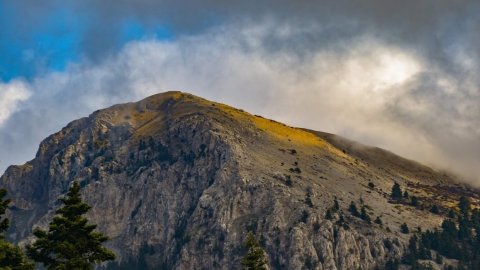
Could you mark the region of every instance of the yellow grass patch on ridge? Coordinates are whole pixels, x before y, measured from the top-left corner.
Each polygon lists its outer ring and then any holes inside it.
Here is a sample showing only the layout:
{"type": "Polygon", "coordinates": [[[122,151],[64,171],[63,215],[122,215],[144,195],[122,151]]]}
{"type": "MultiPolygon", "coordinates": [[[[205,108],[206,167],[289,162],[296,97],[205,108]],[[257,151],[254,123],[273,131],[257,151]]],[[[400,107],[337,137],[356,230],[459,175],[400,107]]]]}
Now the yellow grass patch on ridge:
{"type": "Polygon", "coordinates": [[[269,135],[276,137],[278,139],[291,141],[291,142],[303,145],[314,146],[325,147],[326,143],[325,141],[311,133],[300,129],[287,126],[274,121],[259,117],[253,117],[252,121],[253,121],[256,127],[264,131],[269,135]]]}
{"type": "Polygon", "coordinates": [[[263,131],[268,135],[277,140],[285,141],[294,144],[309,146],[316,146],[324,148],[335,148],[316,135],[302,129],[291,127],[276,121],[253,115],[238,109],[219,103],[215,103],[216,107],[225,112],[238,121],[246,122],[250,122],[257,128],[263,131]]]}

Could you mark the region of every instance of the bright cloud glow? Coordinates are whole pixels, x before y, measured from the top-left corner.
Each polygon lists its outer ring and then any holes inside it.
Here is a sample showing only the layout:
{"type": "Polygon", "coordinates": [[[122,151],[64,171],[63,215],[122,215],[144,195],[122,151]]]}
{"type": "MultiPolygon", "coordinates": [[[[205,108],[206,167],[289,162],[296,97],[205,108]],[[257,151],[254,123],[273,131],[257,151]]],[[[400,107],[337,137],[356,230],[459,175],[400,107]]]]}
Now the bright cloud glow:
{"type": "Polygon", "coordinates": [[[416,59],[409,55],[405,53],[399,52],[391,52],[379,55],[379,60],[380,64],[375,76],[381,84],[382,84],[386,87],[390,87],[404,82],[420,71],[420,65],[416,59]]]}
{"type": "Polygon", "coordinates": [[[20,80],[15,80],[8,83],[0,83],[0,127],[11,115],[11,114],[17,110],[20,102],[26,100],[30,97],[31,93],[28,89],[28,85],[20,80]]]}

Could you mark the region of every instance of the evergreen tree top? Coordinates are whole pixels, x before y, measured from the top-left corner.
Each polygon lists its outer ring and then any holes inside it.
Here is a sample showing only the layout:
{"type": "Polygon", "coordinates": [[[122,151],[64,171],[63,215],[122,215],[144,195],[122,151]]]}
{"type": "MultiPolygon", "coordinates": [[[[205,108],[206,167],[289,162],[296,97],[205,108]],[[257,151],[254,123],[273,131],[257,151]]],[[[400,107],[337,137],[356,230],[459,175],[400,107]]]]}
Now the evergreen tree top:
{"type": "Polygon", "coordinates": [[[402,197],[402,191],[400,186],[398,182],[395,182],[392,188],[391,197],[394,199],[401,199],[402,197]]]}
{"type": "Polygon", "coordinates": [[[354,216],[358,217],[360,216],[360,212],[359,214],[358,209],[354,201],[351,201],[349,208],[349,212],[354,216]]]}
{"type": "Polygon", "coordinates": [[[458,205],[460,210],[463,215],[467,216],[469,213],[471,207],[471,203],[470,199],[464,196],[461,196],[459,200],[459,201],[458,205]]]}
{"type": "Polygon", "coordinates": [[[15,246],[10,243],[6,242],[4,239],[0,239],[0,269],[5,270],[34,270],[34,264],[28,260],[23,252],[19,247],[15,246]]]}
{"type": "Polygon", "coordinates": [[[38,238],[33,245],[27,247],[28,254],[32,259],[45,265],[49,269],[75,269],[82,270],[93,269],[93,264],[115,259],[115,255],[109,250],[101,245],[109,238],[99,232],[95,232],[96,224],[89,224],[85,215],[91,207],[83,201],[80,196],[80,185],[75,181],[65,197],[59,200],[65,204],[56,211],[56,215],[49,225],[49,230],[46,231],[36,228],[33,234],[38,238]]]}
{"type": "Polygon", "coordinates": [[[92,207],[81,200],[80,193],[80,186],[78,182],[74,182],[68,192],[66,197],[60,198],[60,201],[65,205],[57,210],[56,213],[70,220],[73,220],[78,217],[87,213],[92,207]]]}
{"type": "Polygon", "coordinates": [[[248,249],[247,254],[243,257],[242,263],[243,269],[248,270],[266,270],[267,261],[266,257],[265,252],[261,247],[257,240],[253,234],[253,233],[249,232],[245,241],[245,245],[248,249]]]}
{"type": "Polygon", "coordinates": [[[3,199],[6,197],[7,193],[5,189],[0,189],[0,269],[11,270],[33,270],[34,266],[26,257],[22,250],[18,247],[13,245],[5,240],[3,235],[4,231],[8,229],[9,225],[9,220],[2,217],[5,213],[11,200],[7,199],[3,199]]]}

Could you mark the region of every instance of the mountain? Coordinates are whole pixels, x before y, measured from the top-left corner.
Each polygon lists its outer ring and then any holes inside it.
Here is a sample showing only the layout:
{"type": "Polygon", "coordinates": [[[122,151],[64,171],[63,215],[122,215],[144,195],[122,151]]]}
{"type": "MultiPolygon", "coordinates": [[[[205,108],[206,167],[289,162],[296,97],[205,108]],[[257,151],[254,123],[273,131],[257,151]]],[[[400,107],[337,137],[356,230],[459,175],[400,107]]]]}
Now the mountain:
{"type": "Polygon", "coordinates": [[[224,105],[181,92],[168,92],[149,97],[139,102],[116,105],[70,123],[60,131],[48,137],[41,143],[35,158],[23,165],[9,167],[0,179],[0,186],[5,187],[15,203],[10,213],[13,221],[8,237],[16,242],[28,242],[34,227],[47,225],[59,205],[58,198],[66,193],[73,180],[81,183],[84,200],[93,207],[88,216],[100,231],[110,236],[109,246],[117,255],[119,265],[109,265],[113,269],[237,269],[245,250],[243,244],[247,231],[253,231],[265,249],[272,269],[364,269],[383,268],[386,262],[402,256],[411,234],[401,233],[401,224],[406,223],[411,230],[420,227],[425,229],[438,227],[450,208],[454,207],[460,195],[468,195],[477,204],[479,193],[462,184],[456,178],[378,148],[365,146],[335,135],[292,127],[224,105]],[[417,197],[421,203],[417,206],[410,205],[407,199],[392,200],[390,193],[395,182],[412,197],[417,197]],[[363,216],[357,217],[348,211],[351,201],[364,210],[363,216]],[[433,214],[430,208],[434,205],[440,210],[433,214]],[[373,222],[378,216],[382,225],[373,222]],[[335,200],[340,209],[334,209],[335,200]]]}

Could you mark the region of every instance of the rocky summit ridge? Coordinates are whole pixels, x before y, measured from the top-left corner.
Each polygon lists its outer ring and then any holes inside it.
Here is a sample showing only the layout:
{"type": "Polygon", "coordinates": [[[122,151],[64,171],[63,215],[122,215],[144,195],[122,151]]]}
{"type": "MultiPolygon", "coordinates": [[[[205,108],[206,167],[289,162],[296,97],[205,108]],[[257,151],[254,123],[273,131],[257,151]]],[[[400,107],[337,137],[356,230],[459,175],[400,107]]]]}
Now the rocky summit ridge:
{"type": "Polygon", "coordinates": [[[34,227],[47,225],[59,204],[58,198],[66,193],[72,181],[78,181],[82,187],[83,199],[93,207],[87,217],[112,239],[107,244],[118,256],[117,265],[110,265],[110,269],[237,269],[244,251],[243,242],[248,231],[253,231],[267,252],[270,269],[367,269],[382,268],[387,261],[403,255],[410,236],[399,231],[404,222],[411,228],[437,228],[449,208],[454,207],[459,196],[467,194],[477,203],[478,194],[460,183],[456,178],[378,148],[365,146],[335,135],[292,127],[224,105],[181,92],[167,92],[152,96],[138,102],[112,106],[70,123],[65,128],[43,140],[34,159],[23,165],[9,167],[0,179],[0,187],[6,187],[15,204],[10,213],[13,221],[8,237],[17,242],[28,242],[34,227]],[[395,181],[411,195],[422,199],[424,208],[392,201],[389,194],[395,181]],[[381,225],[351,215],[348,209],[352,201],[364,208],[369,216],[382,219],[381,225]],[[430,213],[427,205],[438,205],[440,213],[430,213]],[[340,206],[326,219],[327,210],[332,209],[336,200],[340,206]]]}

